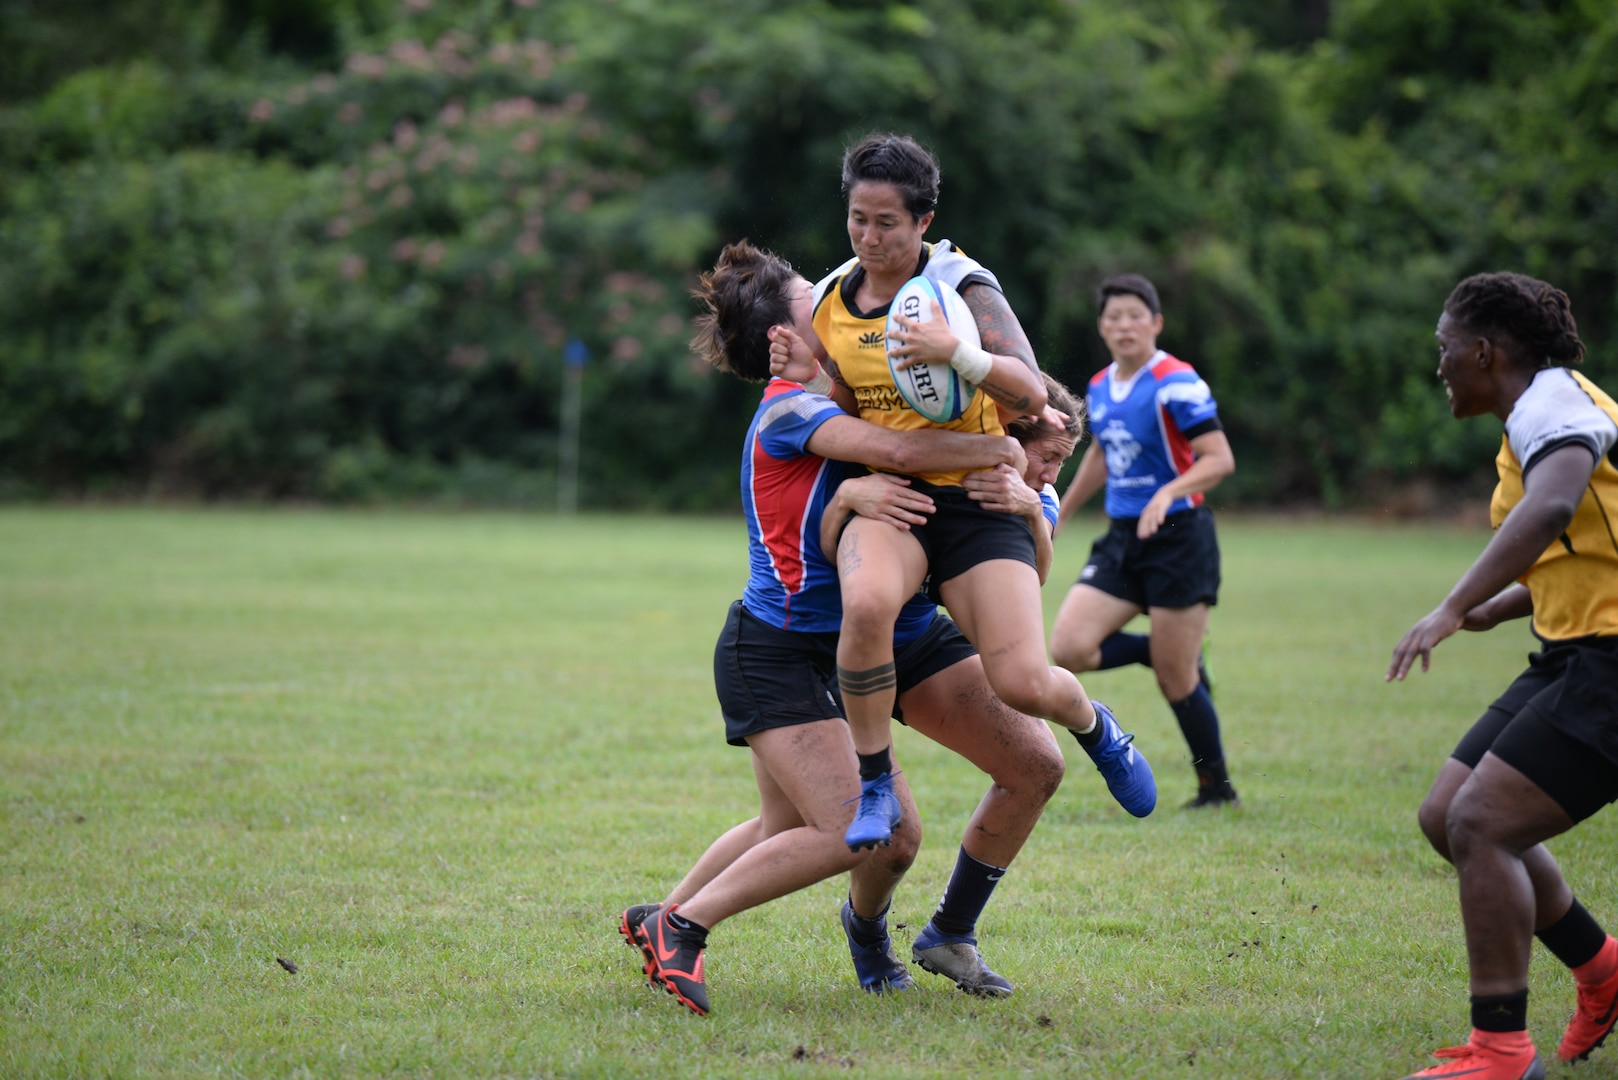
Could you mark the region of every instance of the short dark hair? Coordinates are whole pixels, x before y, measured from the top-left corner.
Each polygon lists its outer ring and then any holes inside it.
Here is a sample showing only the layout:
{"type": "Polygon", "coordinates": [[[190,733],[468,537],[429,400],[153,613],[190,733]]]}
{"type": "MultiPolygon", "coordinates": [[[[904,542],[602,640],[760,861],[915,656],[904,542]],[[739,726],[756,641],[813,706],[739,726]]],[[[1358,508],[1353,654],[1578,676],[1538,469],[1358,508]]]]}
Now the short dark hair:
{"type": "Polygon", "coordinates": [[[936,209],[941,181],[941,171],[936,157],[908,135],[873,132],[846,149],[843,157],[841,187],[843,201],[847,204],[854,186],[863,181],[888,182],[899,189],[906,208],[918,223],[922,216],[936,209]]]}
{"type": "Polygon", "coordinates": [[[1577,330],[1568,295],[1552,285],[1526,275],[1508,272],[1475,274],[1459,283],[1445,302],[1444,309],[1457,324],[1480,336],[1506,338],[1500,342],[1522,366],[1541,367],[1549,360],[1561,364],[1581,364],[1585,349],[1577,330]]]}
{"type": "Polygon", "coordinates": [[[692,295],[708,309],[696,318],[691,347],[694,353],[714,366],[748,381],[765,382],[770,379],[769,328],[792,321],[791,285],[799,276],[788,261],[766,250],[754,247],[745,239],[724,247],[714,268],[702,275],[692,295]]]}
{"type": "Polygon", "coordinates": [[[1109,299],[1118,295],[1132,295],[1138,297],[1146,305],[1153,315],[1161,315],[1161,307],[1157,291],[1152,282],[1142,275],[1134,273],[1124,273],[1109,277],[1102,282],[1097,291],[1097,312],[1104,310],[1109,299]]]}

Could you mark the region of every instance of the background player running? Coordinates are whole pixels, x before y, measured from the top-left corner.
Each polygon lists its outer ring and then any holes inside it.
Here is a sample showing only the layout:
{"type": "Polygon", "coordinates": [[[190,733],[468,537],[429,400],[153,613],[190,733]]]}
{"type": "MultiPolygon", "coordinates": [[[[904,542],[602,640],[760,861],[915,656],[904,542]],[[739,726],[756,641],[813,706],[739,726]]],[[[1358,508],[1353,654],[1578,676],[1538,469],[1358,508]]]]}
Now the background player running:
{"type": "Polygon", "coordinates": [[[1059,610],[1050,639],[1055,662],[1078,673],[1140,663],[1151,668],[1189,746],[1199,785],[1191,807],[1233,805],[1238,798],[1229,778],[1217,714],[1199,657],[1220,582],[1219,551],[1213,517],[1202,496],[1234,471],[1234,459],[1210,390],[1192,366],[1156,347],[1164,323],[1156,288],[1142,275],[1126,274],[1106,279],[1098,289],[1099,330],[1113,361],[1089,381],[1087,401],[1093,438],[1061,503],[1062,522],[1104,487],[1109,529],[1094,542],[1087,564],[1059,610]],[[1126,632],[1123,627],[1144,611],[1150,618],[1150,635],[1126,632]]]}

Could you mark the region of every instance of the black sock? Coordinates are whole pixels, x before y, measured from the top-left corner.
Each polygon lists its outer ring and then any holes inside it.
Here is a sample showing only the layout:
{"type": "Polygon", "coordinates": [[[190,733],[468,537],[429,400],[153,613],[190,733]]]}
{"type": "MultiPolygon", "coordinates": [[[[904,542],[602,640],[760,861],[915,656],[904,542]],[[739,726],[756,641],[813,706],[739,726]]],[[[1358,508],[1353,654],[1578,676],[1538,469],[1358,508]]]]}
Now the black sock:
{"type": "Polygon", "coordinates": [[[971,936],[978,919],[1006,869],[989,865],[973,858],[962,846],[959,850],[956,866],[931,922],[942,933],[953,936],[971,936]]]}
{"type": "Polygon", "coordinates": [[[670,911],[665,914],[668,922],[677,930],[683,933],[693,933],[697,935],[701,943],[705,943],[709,930],[705,927],[681,916],[677,911],[670,911]]]}
{"type": "Polygon", "coordinates": [[[1528,992],[1526,988],[1516,993],[1492,996],[1475,996],[1470,997],[1472,1026],[1483,1031],[1503,1033],[1526,1031],[1528,992]]]}
{"type": "Polygon", "coordinates": [[[1075,730],[1069,729],[1081,746],[1087,748],[1094,747],[1103,736],[1103,727],[1098,713],[1094,724],[1088,732],[1082,734],[1075,730]]]}
{"type": "Polygon", "coordinates": [[[1136,664],[1151,668],[1150,635],[1125,632],[1120,630],[1109,636],[1100,644],[1100,661],[1097,670],[1106,670],[1136,664]]]}
{"type": "Polygon", "coordinates": [[[850,934],[856,944],[866,947],[878,946],[887,936],[886,916],[888,911],[886,907],[876,916],[868,918],[859,914],[854,908],[850,897],[849,909],[850,917],[850,934]]]}
{"type": "Polygon", "coordinates": [[[1607,934],[1575,897],[1568,912],[1555,923],[1535,935],[1555,957],[1571,970],[1595,958],[1605,943],[1607,934]]]}
{"type": "Polygon", "coordinates": [[[1200,684],[1181,702],[1171,702],[1170,706],[1191,752],[1194,765],[1224,763],[1218,715],[1206,688],[1200,684]]]}
{"type": "Polygon", "coordinates": [[[862,780],[871,780],[891,771],[891,745],[875,753],[869,754],[857,754],[859,761],[859,775],[862,780]]]}

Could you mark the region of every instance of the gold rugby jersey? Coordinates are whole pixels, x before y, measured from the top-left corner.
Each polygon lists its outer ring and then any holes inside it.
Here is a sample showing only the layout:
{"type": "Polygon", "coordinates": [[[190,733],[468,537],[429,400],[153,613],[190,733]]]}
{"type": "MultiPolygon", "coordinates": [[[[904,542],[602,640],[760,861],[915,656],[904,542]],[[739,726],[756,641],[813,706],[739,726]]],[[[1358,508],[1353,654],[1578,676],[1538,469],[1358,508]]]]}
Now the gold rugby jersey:
{"type": "MultiPolygon", "coordinates": [[[[837,365],[842,378],[854,388],[861,418],[899,431],[931,427],[993,435],[1005,434],[994,402],[979,388],[960,418],[937,425],[916,413],[897,391],[889,368],[885,343],[885,330],[890,304],[864,312],[853,301],[865,274],[857,259],[850,259],[815,285],[813,325],[824,347],[837,365]]],[[[998,280],[977,262],[965,256],[946,239],[935,244],[925,243],[916,273],[959,290],[967,284],[983,284],[1000,291],[998,280]]],[[[938,485],[959,485],[969,469],[942,473],[916,473],[920,479],[938,485]]]]}
{"type": "Polygon", "coordinates": [[[1618,466],[1614,460],[1618,438],[1618,403],[1587,378],[1569,369],[1554,367],[1539,371],[1508,417],[1496,462],[1499,480],[1490,503],[1491,524],[1497,529],[1524,496],[1524,477],[1546,453],[1574,442],[1590,447],[1597,464],[1571,523],[1519,580],[1529,588],[1533,602],[1533,630],[1541,639],[1553,642],[1594,635],[1618,636],[1618,466]]]}

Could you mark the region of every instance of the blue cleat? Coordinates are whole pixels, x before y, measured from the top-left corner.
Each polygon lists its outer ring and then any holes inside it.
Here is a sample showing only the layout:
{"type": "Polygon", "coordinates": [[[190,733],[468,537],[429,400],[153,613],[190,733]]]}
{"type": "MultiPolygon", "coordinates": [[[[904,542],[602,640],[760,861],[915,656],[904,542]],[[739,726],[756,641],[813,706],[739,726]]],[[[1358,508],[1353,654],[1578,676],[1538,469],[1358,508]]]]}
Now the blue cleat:
{"type": "Polygon", "coordinates": [[[907,969],[894,952],[891,939],[887,934],[885,916],[882,920],[882,937],[879,943],[867,946],[856,941],[852,925],[854,913],[850,902],[846,901],[841,910],[841,922],[849,943],[849,948],[861,987],[867,992],[878,993],[910,989],[915,985],[907,969]]]}
{"type": "Polygon", "coordinates": [[[1096,745],[1084,747],[1103,776],[1112,795],[1125,810],[1135,817],[1147,817],[1155,809],[1157,795],[1154,777],[1149,763],[1132,745],[1134,735],[1121,732],[1111,711],[1099,702],[1092,701],[1102,736],[1096,745]]]}
{"type": "Polygon", "coordinates": [[[876,777],[861,782],[862,790],[854,818],[845,833],[845,843],[851,851],[890,845],[893,831],[901,821],[901,807],[893,789],[893,773],[883,773],[876,777]]]}
{"type": "Polygon", "coordinates": [[[926,971],[944,976],[954,981],[959,989],[969,994],[986,997],[1004,997],[1013,994],[1013,986],[1008,980],[986,967],[978,950],[975,937],[944,935],[930,921],[913,943],[912,959],[926,971]]]}

